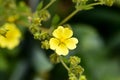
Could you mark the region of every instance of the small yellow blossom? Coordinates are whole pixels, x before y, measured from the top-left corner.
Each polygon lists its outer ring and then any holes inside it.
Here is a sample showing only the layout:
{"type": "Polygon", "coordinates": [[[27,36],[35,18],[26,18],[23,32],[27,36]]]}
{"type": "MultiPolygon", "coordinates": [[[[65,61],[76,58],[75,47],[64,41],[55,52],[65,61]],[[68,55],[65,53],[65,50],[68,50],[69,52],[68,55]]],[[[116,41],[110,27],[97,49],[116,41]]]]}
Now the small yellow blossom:
{"type": "Polygon", "coordinates": [[[3,25],[3,28],[7,30],[7,34],[6,32],[5,36],[0,35],[0,47],[3,48],[13,49],[14,48],[20,43],[20,39],[19,38],[21,37],[21,33],[18,28],[17,28],[15,24],[11,23],[7,23],[3,25]]]}
{"type": "Polygon", "coordinates": [[[9,16],[7,20],[9,22],[15,22],[19,17],[19,15],[11,15],[13,16],[9,16]]]}
{"type": "Polygon", "coordinates": [[[55,38],[51,38],[49,42],[50,46],[50,49],[55,50],[55,51],[58,55],[62,55],[66,56],[69,52],[69,49],[72,50],[76,48],[76,43],[77,45],[78,41],[76,38],[72,37],[73,33],[73,31],[71,29],[62,27],[63,26],[59,26],[58,28],[54,30],[52,34],[54,37],[55,38]]]}
{"type": "Polygon", "coordinates": [[[85,75],[81,75],[79,80],[87,80],[86,76],[85,75]]]}

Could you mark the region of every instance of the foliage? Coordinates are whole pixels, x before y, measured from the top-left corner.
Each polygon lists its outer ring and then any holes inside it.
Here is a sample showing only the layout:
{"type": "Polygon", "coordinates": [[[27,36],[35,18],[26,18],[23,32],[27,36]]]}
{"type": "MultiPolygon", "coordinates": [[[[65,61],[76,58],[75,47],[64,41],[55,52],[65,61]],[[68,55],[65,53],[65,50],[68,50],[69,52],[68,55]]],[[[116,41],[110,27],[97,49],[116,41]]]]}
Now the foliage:
{"type": "MultiPolygon", "coordinates": [[[[120,38],[120,28],[119,9],[117,6],[119,5],[118,0],[70,0],[65,1],[61,0],[48,0],[50,1],[45,0],[39,1],[38,5],[36,5],[36,10],[31,10],[29,5],[27,6],[24,0],[13,0],[0,0],[0,40],[0,73],[5,76],[0,76],[0,80],[59,80],[115,80],[120,80],[119,73],[120,75],[118,66],[119,56],[115,56],[119,54],[120,38]]],[[[33,1],[34,2],[37,0],[33,1]]]]}

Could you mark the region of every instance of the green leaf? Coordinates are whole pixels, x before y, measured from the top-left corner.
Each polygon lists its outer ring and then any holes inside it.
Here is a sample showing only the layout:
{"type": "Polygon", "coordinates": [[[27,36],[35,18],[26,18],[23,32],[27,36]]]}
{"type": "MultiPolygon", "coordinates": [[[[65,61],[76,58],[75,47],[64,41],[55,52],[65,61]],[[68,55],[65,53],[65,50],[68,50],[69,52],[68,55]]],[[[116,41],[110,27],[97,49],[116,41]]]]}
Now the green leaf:
{"type": "Polygon", "coordinates": [[[0,0],[0,4],[2,4],[3,0],[0,0]]]}
{"type": "Polygon", "coordinates": [[[104,44],[97,31],[95,30],[97,29],[95,29],[91,26],[83,24],[77,24],[79,25],[74,24],[76,25],[70,25],[74,27],[72,27],[74,33],[74,37],[78,38],[79,42],[77,45],[77,48],[75,49],[76,53],[75,51],[76,54],[78,50],[78,54],[80,50],[81,51],[85,53],[83,54],[87,53],[85,54],[88,55],[86,54],[91,52],[91,54],[94,54],[94,57],[96,53],[97,53],[96,57],[97,55],[98,57],[98,52],[101,51],[102,48],[103,50],[104,44]]]}
{"type": "Polygon", "coordinates": [[[37,9],[38,10],[40,10],[43,6],[43,1],[42,1],[38,4],[37,9]]]}
{"type": "Polygon", "coordinates": [[[7,62],[5,58],[6,57],[4,57],[0,55],[0,70],[6,70],[8,67],[7,62]]]}
{"type": "Polygon", "coordinates": [[[60,20],[60,18],[57,14],[53,17],[52,21],[52,25],[57,25],[60,20]]]}
{"type": "Polygon", "coordinates": [[[33,51],[32,62],[33,60],[33,65],[36,71],[42,73],[46,72],[52,69],[53,66],[52,65],[49,61],[45,54],[39,47],[40,46],[34,46],[33,51]]]}

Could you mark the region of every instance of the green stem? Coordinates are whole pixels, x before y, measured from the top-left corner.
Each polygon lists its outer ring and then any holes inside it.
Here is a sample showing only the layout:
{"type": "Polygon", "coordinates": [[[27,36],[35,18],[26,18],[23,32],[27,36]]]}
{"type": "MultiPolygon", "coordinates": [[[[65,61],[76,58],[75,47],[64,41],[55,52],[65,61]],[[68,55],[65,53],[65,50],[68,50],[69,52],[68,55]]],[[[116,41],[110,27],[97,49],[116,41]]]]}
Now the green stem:
{"type": "Polygon", "coordinates": [[[105,3],[101,2],[96,2],[98,3],[94,3],[87,5],[90,6],[101,5],[105,3]]]}
{"type": "Polygon", "coordinates": [[[70,70],[67,65],[66,65],[62,59],[61,55],[59,58],[60,58],[60,61],[62,64],[67,70],[67,71],[71,71],[70,70]]]}
{"type": "MultiPolygon", "coordinates": [[[[83,10],[79,8],[74,11],[63,20],[61,20],[63,21],[59,23],[58,26],[59,26],[65,23],[71,18],[78,12],[81,10],[83,10]]],[[[105,4],[102,2],[97,2],[99,3],[93,3],[86,6],[92,6],[105,4]]]]}
{"type": "Polygon", "coordinates": [[[41,10],[44,10],[50,7],[56,0],[52,0],[41,10]]]}
{"type": "Polygon", "coordinates": [[[74,11],[63,20],[61,20],[63,21],[59,23],[58,26],[64,24],[65,23],[76,14],[79,10],[80,9],[77,9],[74,11]]]}

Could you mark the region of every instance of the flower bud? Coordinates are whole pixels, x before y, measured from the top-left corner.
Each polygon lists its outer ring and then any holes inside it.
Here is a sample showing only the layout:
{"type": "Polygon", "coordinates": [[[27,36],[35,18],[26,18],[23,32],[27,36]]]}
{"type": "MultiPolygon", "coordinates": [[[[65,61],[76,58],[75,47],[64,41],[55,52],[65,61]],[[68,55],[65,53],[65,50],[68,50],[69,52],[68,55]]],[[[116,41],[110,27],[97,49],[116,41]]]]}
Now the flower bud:
{"type": "Polygon", "coordinates": [[[46,21],[50,18],[50,14],[47,10],[43,10],[38,13],[38,14],[40,18],[44,21],[46,21]]]}
{"type": "Polygon", "coordinates": [[[70,72],[68,75],[69,75],[69,80],[77,80],[77,77],[75,76],[76,75],[70,72]]]}
{"type": "Polygon", "coordinates": [[[41,43],[41,48],[45,49],[49,49],[49,41],[47,40],[43,41],[41,43]]]}
{"type": "Polygon", "coordinates": [[[87,80],[85,75],[81,75],[79,80],[87,80]]]}
{"type": "Polygon", "coordinates": [[[59,56],[55,53],[53,54],[51,54],[50,57],[50,61],[55,64],[60,62],[59,56]]]}
{"type": "Polygon", "coordinates": [[[74,66],[79,64],[81,60],[80,59],[80,58],[75,56],[71,56],[69,60],[71,65],[75,65],[74,66]]]}

